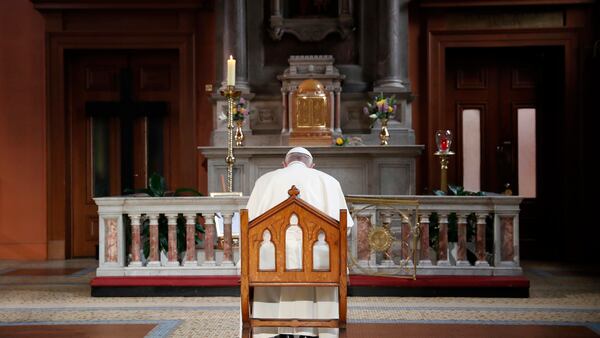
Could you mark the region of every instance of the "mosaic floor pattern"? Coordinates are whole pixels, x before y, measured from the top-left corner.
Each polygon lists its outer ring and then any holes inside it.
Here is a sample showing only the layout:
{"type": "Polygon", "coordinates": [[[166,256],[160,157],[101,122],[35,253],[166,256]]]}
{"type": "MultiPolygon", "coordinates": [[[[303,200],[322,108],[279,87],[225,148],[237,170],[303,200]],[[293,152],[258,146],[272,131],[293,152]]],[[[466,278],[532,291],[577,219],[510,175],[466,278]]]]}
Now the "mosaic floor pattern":
{"type": "MultiPolygon", "coordinates": [[[[62,261],[21,263],[17,262],[0,261],[0,337],[3,328],[32,325],[123,325],[127,324],[152,325],[146,337],[237,337],[239,332],[239,297],[209,297],[91,298],[89,282],[94,276],[96,260],[71,260],[62,261]]],[[[349,297],[348,323],[413,324],[461,324],[466,327],[472,325],[527,325],[532,326],[555,325],[569,327],[577,326],[600,335],[600,269],[592,267],[527,262],[523,264],[527,276],[531,281],[531,297],[527,299],[507,298],[477,298],[349,297]]]]}

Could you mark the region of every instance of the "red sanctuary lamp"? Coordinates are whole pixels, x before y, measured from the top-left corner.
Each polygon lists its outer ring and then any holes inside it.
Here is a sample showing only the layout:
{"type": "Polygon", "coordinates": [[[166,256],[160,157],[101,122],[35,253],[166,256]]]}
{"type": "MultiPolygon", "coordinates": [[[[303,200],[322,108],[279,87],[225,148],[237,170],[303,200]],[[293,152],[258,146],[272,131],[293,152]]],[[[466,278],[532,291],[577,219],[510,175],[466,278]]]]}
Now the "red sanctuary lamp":
{"type": "Polygon", "coordinates": [[[447,193],[447,174],[448,164],[449,160],[448,157],[456,154],[450,150],[453,138],[450,130],[437,130],[435,133],[435,139],[437,150],[434,155],[440,157],[441,172],[440,183],[440,190],[447,193]]]}

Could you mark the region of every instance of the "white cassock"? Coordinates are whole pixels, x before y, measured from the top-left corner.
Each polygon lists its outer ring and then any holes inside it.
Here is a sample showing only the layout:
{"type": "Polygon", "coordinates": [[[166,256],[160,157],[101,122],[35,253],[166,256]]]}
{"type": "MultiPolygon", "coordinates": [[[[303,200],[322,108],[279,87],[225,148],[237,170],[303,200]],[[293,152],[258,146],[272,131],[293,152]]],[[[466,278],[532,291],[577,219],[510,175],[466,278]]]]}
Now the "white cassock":
{"type": "MultiPolygon", "coordinates": [[[[339,182],[331,176],[315,169],[309,168],[300,162],[292,162],[287,167],[270,172],[262,176],[257,180],[247,205],[250,221],[288,198],[288,191],[293,184],[301,191],[299,197],[308,203],[339,221],[339,210],[348,208],[339,182]]],[[[337,287],[272,287],[266,288],[254,287],[253,318],[290,318],[313,319],[337,319],[339,316],[337,287]]],[[[308,328],[253,328],[254,337],[272,337],[278,334],[296,334],[317,336],[317,330],[308,328]]],[[[318,329],[319,337],[337,336],[337,329],[318,329]]],[[[349,229],[354,223],[348,212],[347,225],[349,229]]],[[[286,262],[294,261],[294,257],[289,257],[286,251],[286,262]]],[[[288,245],[286,236],[286,247],[288,245]]]]}

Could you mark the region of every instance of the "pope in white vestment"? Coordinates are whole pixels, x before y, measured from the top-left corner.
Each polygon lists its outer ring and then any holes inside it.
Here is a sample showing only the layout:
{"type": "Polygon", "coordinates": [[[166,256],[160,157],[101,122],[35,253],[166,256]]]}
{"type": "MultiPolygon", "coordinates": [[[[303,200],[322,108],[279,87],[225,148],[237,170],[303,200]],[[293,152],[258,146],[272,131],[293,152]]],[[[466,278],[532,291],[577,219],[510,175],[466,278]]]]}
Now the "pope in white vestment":
{"type": "MultiPolygon", "coordinates": [[[[339,210],[348,208],[339,182],[331,176],[313,168],[312,156],[306,148],[297,147],[292,149],[287,153],[284,163],[284,168],[267,173],[260,177],[256,182],[247,205],[249,220],[253,219],[280,203],[289,197],[288,191],[293,184],[301,191],[299,197],[308,203],[339,221],[339,210]]],[[[272,287],[266,288],[256,287],[254,291],[253,318],[290,318],[313,319],[331,319],[339,317],[337,288],[331,287],[272,287]]],[[[325,337],[337,337],[337,329],[285,328],[253,328],[254,337],[271,337],[281,334],[290,334],[325,337]]],[[[349,229],[354,223],[348,212],[347,225],[349,229]]],[[[286,256],[286,261],[291,258],[286,256]]]]}

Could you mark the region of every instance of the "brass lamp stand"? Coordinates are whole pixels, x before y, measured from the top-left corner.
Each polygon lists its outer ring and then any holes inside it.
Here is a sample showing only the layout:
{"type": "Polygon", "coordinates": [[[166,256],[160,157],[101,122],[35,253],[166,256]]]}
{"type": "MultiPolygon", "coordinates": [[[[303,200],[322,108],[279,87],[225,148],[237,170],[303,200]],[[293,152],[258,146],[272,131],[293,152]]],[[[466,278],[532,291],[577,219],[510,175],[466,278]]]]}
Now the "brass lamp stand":
{"type": "Polygon", "coordinates": [[[235,101],[241,95],[241,91],[235,90],[235,86],[231,85],[227,85],[225,89],[220,92],[227,100],[228,105],[227,122],[227,155],[225,160],[227,164],[227,192],[233,192],[233,166],[235,162],[235,158],[233,152],[233,131],[234,127],[233,122],[233,113],[235,101]]]}
{"type": "Polygon", "coordinates": [[[455,153],[451,151],[443,152],[437,151],[433,154],[436,156],[439,156],[440,160],[440,166],[441,170],[440,177],[440,186],[441,184],[440,190],[444,192],[445,193],[447,193],[448,188],[447,177],[447,172],[449,160],[449,156],[455,155],[455,153]]]}
{"type": "Polygon", "coordinates": [[[440,175],[440,190],[446,193],[448,192],[447,171],[448,169],[449,157],[455,155],[455,153],[449,150],[452,142],[452,132],[449,130],[437,130],[435,133],[435,138],[437,150],[434,154],[435,156],[439,156],[440,160],[440,166],[441,170],[440,175]]]}

